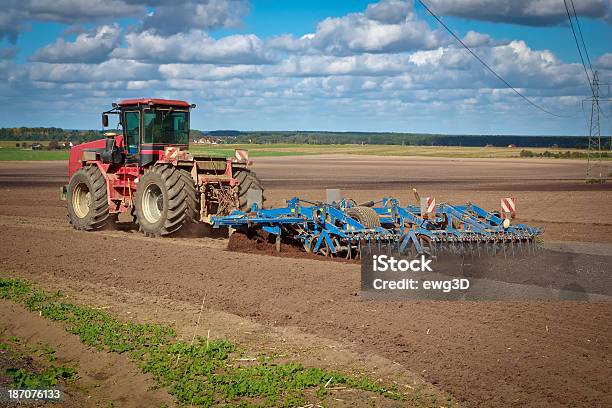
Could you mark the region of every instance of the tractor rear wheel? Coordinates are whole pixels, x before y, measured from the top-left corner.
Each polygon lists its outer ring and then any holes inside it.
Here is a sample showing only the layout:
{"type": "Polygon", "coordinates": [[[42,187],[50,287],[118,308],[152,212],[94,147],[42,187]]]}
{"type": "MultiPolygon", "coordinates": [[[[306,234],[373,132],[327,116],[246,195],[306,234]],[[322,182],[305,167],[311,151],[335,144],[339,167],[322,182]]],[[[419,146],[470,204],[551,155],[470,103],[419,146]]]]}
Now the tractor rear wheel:
{"type": "Polygon", "coordinates": [[[239,210],[243,211],[247,211],[251,208],[248,207],[248,192],[251,190],[260,190],[262,195],[262,206],[265,199],[263,195],[264,189],[262,183],[256,175],[255,173],[247,169],[241,169],[236,171],[235,178],[239,181],[238,192],[239,206],[239,210]]]}
{"type": "Polygon", "coordinates": [[[355,206],[346,210],[347,215],[354,219],[368,228],[375,228],[381,226],[380,219],[378,215],[372,208],[361,206],[355,206]]]}
{"type": "Polygon", "coordinates": [[[100,170],[97,166],[87,166],[76,171],[71,178],[67,190],[67,207],[69,220],[75,229],[80,230],[97,230],[103,228],[110,220],[106,180],[100,170]]]}
{"type": "Polygon", "coordinates": [[[136,220],[139,226],[139,230],[148,236],[166,236],[176,232],[196,219],[196,207],[197,199],[195,186],[191,178],[186,176],[185,172],[170,165],[160,165],[153,167],[143,175],[138,182],[135,202],[136,214],[136,220]]]}

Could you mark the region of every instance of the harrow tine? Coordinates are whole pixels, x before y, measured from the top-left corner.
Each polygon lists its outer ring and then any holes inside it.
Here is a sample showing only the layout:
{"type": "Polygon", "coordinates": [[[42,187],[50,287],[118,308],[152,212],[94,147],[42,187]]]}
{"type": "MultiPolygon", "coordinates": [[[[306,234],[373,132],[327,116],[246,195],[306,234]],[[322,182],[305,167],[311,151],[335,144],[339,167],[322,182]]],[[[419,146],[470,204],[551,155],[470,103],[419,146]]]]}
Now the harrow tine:
{"type": "Polygon", "coordinates": [[[349,260],[352,259],[352,249],[351,242],[351,238],[349,235],[348,240],[348,245],[347,243],[348,249],[348,258],[349,260]]]}

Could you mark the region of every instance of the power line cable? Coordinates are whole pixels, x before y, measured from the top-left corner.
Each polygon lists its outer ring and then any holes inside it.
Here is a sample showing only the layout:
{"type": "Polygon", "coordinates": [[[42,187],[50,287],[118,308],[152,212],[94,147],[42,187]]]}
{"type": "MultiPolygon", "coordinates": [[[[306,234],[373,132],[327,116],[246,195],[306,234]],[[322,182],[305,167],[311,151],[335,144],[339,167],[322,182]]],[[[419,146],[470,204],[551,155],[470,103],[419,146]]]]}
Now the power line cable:
{"type": "Polygon", "coordinates": [[[464,48],[486,68],[509,88],[528,103],[539,110],[546,113],[556,117],[567,117],[565,116],[559,115],[552,112],[535,103],[520,92],[515,88],[496,72],[483,60],[464,43],[442,20],[421,0],[417,1],[426,9],[428,13],[444,27],[464,48]]]}
{"type": "Polygon", "coordinates": [[[587,79],[588,83],[593,95],[596,93],[591,82],[591,79],[588,72],[583,56],[578,40],[572,19],[567,2],[566,0],[563,0],[566,10],[568,18],[573,35],[580,57],[583,66],[587,79]]]}
{"type": "Polygon", "coordinates": [[[580,38],[581,38],[582,43],[585,53],[587,60],[592,76],[594,71],[592,66],[586,45],[584,39],[582,32],[580,23],[575,9],[573,0],[570,0],[572,6],[574,17],[576,21],[580,38]]]}

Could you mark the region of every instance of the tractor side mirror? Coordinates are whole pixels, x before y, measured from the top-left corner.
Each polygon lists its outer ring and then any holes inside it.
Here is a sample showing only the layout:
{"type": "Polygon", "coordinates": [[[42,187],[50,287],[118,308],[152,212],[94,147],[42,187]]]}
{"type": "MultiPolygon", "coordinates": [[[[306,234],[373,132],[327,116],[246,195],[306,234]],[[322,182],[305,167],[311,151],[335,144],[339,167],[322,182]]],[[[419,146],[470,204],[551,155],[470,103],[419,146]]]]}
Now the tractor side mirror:
{"type": "Polygon", "coordinates": [[[103,114],[102,117],[102,123],[103,127],[108,127],[109,123],[108,115],[107,114],[103,114]]]}

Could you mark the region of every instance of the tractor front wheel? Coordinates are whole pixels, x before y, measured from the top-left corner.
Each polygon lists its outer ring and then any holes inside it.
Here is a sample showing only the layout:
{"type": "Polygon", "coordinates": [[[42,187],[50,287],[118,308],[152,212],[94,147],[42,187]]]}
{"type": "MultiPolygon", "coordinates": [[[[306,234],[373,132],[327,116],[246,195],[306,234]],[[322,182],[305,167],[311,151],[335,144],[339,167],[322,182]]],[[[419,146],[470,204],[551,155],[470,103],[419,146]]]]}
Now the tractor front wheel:
{"type": "Polygon", "coordinates": [[[97,230],[103,228],[110,220],[106,180],[100,170],[97,166],[87,166],[73,173],[67,189],[67,207],[69,220],[75,229],[80,230],[97,230]]]}
{"type": "Polygon", "coordinates": [[[146,236],[164,236],[172,234],[196,219],[196,206],[197,200],[195,187],[190,177],[186,177],[183,171],[171,165],[161,165],[150,168],[140,179],[137,188],[135,204],[136,210],[136,219],[140,229],[146,236]]]}

